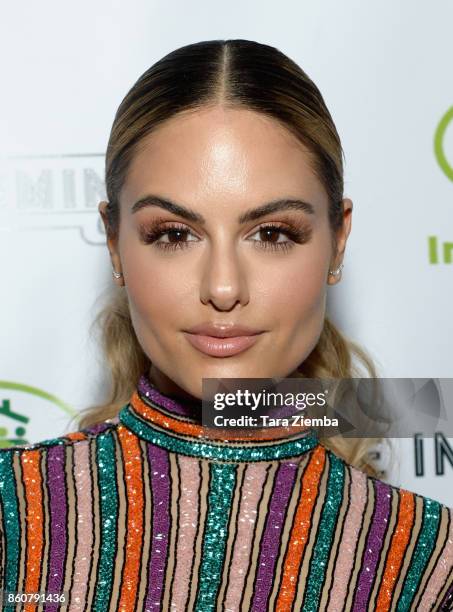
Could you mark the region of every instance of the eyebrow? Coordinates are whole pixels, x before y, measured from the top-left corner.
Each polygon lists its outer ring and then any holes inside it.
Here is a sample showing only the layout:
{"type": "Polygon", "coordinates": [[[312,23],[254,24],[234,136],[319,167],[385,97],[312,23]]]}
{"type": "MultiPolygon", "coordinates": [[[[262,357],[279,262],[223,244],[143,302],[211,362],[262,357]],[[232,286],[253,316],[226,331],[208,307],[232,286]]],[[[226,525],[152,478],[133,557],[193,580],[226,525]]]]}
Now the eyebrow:
{"type": "MultiPolygon", "coordinates": [[[[315,207],[310,203],[300,199],[294,198],[284,198],[271,201],[256,208],[247,210],[238,217],[238,222],[241,224],[256,220],[270,213],[286,210],[299,210],[309,214],[315,214],[315,207]]],[[[169,212],[182,217],[189,221],[203,225],[207,222],[202,215],[192,210],[170,200],[156,195],[146,195],[133,204],[131,211],[131,215],[142,209],[148,207],[159,207],[169,212]]]]}

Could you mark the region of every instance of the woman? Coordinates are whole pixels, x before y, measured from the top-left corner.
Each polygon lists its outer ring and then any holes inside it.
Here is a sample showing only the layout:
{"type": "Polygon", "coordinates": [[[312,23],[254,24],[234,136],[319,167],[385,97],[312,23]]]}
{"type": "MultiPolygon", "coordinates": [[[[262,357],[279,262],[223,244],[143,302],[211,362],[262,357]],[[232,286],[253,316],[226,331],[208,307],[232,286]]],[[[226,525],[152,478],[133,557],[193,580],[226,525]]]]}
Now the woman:
{"type": "Polygon", "coordinates": [[[13,591],[67,593],[70,610],[314,610],[452,610],[453,574],[453,510],[433,500],[382,482],[370,457],[368,440],[319,439],[313,431],[302,429],[289,437],[278,428],[246,440],[233,430],[221,437],[201,421],[202,378],[351,377],[363,367],[374,377],[373,365],[365,353],[344,337],[326,317],[326,287],[338,283],[351,224],[352,202],[343,196],[342,149],[333,121],[316,86],[294,62],[273,47],[246,40],[206,41],[177,49],[146,70],[124,98],[115,117],[106,154],[107,201],[100,204],[116,286],[99,319],[113,383],[109,402],[91,408],[80,422],[81,431],[33,445],[0,452],[3,587],[13,591]]]}

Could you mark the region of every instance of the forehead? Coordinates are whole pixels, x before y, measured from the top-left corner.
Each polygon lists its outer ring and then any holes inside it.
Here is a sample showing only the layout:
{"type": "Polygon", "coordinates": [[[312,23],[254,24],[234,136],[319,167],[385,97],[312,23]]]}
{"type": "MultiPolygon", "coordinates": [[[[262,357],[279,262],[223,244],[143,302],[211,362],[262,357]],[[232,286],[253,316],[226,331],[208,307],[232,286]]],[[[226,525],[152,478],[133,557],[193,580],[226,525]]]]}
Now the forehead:
{"type": "Polygon", "coordinates": [[[141,140],[132,161],[121,194],[121,202],[129,208],[138,199],[149,193],[170,197],[176,201],[208,210],[220,211],[223,206],[232,212],[262,201],[285,196],[303,197],[321,207],[327,200],[327,195],[321,183],[314,173],[311,154],[298,139],[276,120],[257,112],[246,109],[233,109],[216,106],[180,114],[167,121],[141,140]]]}

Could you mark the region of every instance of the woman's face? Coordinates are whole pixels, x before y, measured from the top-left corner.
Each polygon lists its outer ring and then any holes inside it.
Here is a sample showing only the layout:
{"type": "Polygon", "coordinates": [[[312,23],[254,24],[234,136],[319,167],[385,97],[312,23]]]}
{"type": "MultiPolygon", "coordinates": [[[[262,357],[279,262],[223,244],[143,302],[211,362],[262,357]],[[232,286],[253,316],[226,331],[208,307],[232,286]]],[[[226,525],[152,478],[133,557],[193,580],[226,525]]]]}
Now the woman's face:
{"type": "MultiPolygon", "coordinates": [[[[327,271],[339,264],[350,229],[352,202],[344,199],[344,226],[337,237],[340,256],[335,258],[328,218],[328,196],[311,168],[309,154],[295,137],[270,118],[250,110],[226,109],[217,106],[178,116],[168,121],[144,139],[132,162],[120,196],[120,228],[117,241],[107,240],[114,268],[122,272],[129,303],[133,325],[140,343],[151,362],[150,379],[164,392],[182,396],[202,397],[202,378],[263,378],[291,376],[316,345],[322,330],[325,314],[327,285],[336,281],[327,271]],[[252,345],[236,354],[207,354],[193,345],[186,330],[203,323],[243,325],[259,332],[252,345]],[[280,207],[261,216],[252,212],[270,203],[281,201],[280,207]],[[145,198],[146,202],[134,209],[134,204],[145,198]],[[169,209],[168,202],[180,208],[169,209]],[[250,212],[245,221],[240,218],[250,212]]],[[[98,206],[105,223],[104,211],[106,202],[98,206]]]]}

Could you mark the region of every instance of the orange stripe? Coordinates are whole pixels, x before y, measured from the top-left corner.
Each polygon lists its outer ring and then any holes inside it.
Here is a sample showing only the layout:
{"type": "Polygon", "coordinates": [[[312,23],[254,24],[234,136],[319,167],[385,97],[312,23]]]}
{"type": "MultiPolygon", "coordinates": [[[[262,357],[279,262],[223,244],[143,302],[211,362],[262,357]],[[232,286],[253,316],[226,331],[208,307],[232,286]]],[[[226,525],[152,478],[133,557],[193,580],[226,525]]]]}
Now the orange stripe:
{"type": "Polygon", "coordinates": [[[308,428],[298,425],[290,425],[287,427],[273,427],[253,428],[252,435],[238,435],[242,428],[227,429],[215,428],[209,428],[205,426],[194,423],[189,423],[176,418],[171,417],[148,405],[141,398],[136,390],[132,396],[130,401],[136,413],[145,419],[153,422],[163,428],[168,429],[179,434],[188,435],[194,437],[208,437],[213,440],[224,440],[228,439],[241,441],[252,440],[278,440],[289,435],[301,432],[308,428]]]}
{"type": "Polygon", "coordinates": [[[128,509],[127,513],[126,548],[119,605],[118,610],[134,610],[139,578],[143,538],[143,480],[141,454],[141,450],[138,438],[123,426],[119,425],[117,429],[122,450],[128,509]]]}
{"type": "Polygon", "coordinates": [[[376,609],[380,612],[384,612],[390,609],[391,598],[394,588],[403,560],[404,555],[410,538],[415,516],[415,494],[404,489],[400,489],[400,501],[397,524],[393,534],[384,572],[378,595],[376,602],[376,609]]]}
{"type": "Polygon", "coordinates": [[[322,475],[326,460],[326,449],[322,446],[316,446],[303,476],[301,496],[294,519],[284,563],[284,572],[280,587],[276,604],[276,611],[284,612],[291,609],[296,592],[302,558],[308,540],[312,517],[322,475]]]}
{"type": "MultiPolygon", "coordinates": [[[[25,587],[24,591],[27,593],[34,593],[39,591],[39,587],[43,545],[43,514],[40,466],[40,450],[25,450],[21,455],[21,466],[22,466],[27,508],[26,513],[26,531],[27,549],[26,572],[25,587]]],[[[36,610],[37,603],[27,603],[24,607],[25,612],[30,612],[36,610]]]]}
{"type": "Polygon", "coordinates": [[[71,440],[84,440],[88,437],[87,436],[85,433],[81,432],[72,432],[67,434],[63,437],[70,439],[71,440]]]}

